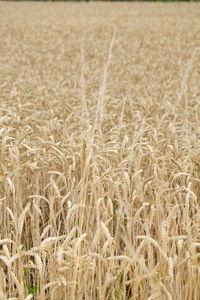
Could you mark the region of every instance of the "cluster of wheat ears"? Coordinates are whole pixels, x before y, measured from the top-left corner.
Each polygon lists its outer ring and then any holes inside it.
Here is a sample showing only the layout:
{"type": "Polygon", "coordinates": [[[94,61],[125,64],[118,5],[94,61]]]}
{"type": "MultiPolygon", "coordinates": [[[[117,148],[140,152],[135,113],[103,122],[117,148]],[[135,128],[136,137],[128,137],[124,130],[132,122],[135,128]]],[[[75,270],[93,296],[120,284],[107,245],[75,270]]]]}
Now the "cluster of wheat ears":
{"type": "Polygon", "coordinates": [[[199,4],[81,3],[2,3],[0,5],[0,239],[0,299],[70,300],[200,300],[200,295],[200,134],[200,8],[199,4]]]}

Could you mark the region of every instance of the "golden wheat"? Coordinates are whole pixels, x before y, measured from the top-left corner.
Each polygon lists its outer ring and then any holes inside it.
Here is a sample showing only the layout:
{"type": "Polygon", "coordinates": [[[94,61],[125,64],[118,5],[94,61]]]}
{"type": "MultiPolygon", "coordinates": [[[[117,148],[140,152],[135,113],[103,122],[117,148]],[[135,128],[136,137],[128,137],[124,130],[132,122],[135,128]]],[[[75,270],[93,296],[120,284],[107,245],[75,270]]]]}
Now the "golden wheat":
{"type": "Polygon", "coordinates": [[[0,221],[0,299],[41,300],[200,300],[200,132],[200,25],[200,7],[198,3],[67,3],[24,3],[0,2],[0,221]]]}

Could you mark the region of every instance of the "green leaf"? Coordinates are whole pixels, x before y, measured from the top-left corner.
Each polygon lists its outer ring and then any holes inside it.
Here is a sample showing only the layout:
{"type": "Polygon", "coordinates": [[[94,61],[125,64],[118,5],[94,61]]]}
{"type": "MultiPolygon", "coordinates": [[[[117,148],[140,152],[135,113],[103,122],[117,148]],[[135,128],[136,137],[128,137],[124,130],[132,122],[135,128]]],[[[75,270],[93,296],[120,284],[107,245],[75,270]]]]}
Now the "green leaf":
{"type": "Polygon", "coordinates": [[[37,293],[38,287],[36,286],[32,286],[34,287],[30,287],[28,290],[28,294],[36,295],[37,293]]]}
{"type": "Polygon", "coordinates": [[[23,271],[23,272],[26,277],[29,273],[29,269],[28,268],[24,268],[23,271]]]}

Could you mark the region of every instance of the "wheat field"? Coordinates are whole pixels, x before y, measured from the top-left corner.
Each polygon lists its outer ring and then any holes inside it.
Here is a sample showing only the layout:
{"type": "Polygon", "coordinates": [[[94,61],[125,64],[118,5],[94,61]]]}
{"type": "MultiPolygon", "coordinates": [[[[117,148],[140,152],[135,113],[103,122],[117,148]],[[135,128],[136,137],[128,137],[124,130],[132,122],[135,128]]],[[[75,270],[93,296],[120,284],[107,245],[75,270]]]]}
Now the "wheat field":
{"type": "Polygon", "coordinates": [[[167,4],[139,3],[28,3],[0,2],[0,300],[48,300],[200,300],[200,294],[200,3],[171,3],[167,4]]]}

